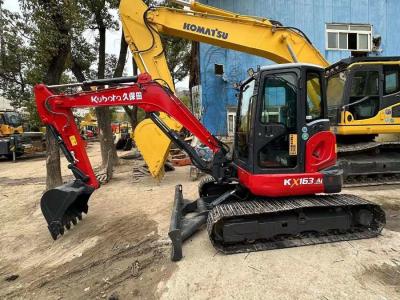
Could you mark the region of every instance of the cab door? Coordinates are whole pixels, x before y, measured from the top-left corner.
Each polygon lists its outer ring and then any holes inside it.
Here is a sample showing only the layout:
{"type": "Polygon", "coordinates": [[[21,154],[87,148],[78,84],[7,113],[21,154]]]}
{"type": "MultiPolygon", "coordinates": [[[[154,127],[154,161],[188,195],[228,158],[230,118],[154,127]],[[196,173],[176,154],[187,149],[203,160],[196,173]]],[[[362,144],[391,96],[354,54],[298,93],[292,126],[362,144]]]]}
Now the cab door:
{"type": "Polygon", "coordinates": [[[305,116],[301,111],[299,81],[301,70],[297,68],[289,68],[277,71],[273,69],[265,71],[261,73],[258,91],[256,115],[254,118],[254,143],[252,161],[255,174],[272,173],[300,173],[304,169],[299,150],[300,142],[298,138],[298,133],[299,129],[298,122],[305,116]]]}
{"type": "Polygon", "coordinates": [[[329,131],[329,121],[326,116],[327,109],[326,104],[326,91],[323,70],[307,66],[278,70],[265,71],[261,76],[258,92],[256,117],[254,119],[254,149],[253,158],[254,174],[276,174],[305,173],[305,159],[306,147],[308,140],[317,133],[323,131],[329,131]]]}
{"type": "Polygon", "coordinates": [[[380,107],[380,110],[384,110],[385,119],[384,117],[385,123],[394,124],[399,124],[397,119],[393,118],[400,118],[400,69],[399,65],[395,64],[393,65],[383,65],[383,74],[384,78],[383,87],[383,96],[380,107]],[[392,107],[391,109],[387,109],[388,107],[392,107]]]}
{"type": "Polygon", "coordinates": [[[347,98],[349,102],[344,106],[346,110],[350,112],[352,116],[345,120],[346,123],[350,123],[354,121],[369,119],[375,117],[378,113],[380,109],[382,96],[382,66],[376,65],[365,65],[361,66],[357,66],[352,70],[350,78],[350,87],[347,98]]]}

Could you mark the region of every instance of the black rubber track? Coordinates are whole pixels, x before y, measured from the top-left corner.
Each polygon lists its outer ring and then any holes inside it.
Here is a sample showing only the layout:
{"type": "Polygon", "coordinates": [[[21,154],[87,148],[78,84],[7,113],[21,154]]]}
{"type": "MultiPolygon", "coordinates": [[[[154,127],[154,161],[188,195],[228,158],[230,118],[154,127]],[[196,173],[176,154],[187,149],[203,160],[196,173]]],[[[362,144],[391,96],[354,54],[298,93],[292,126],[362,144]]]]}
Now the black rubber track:
{"type": "Polygon", "coordinates": [[[262,200],[249,200],[238,202],[233,202],[219,205],[212,210],[208,215],[207,228],[211,241],[216,249],[226,254],[286,248],[334,242],[371,238],[378,236],[382,230],[386,222],[384,211],[378,205],[353,195],[339,194],[333,195],[321,195],[291,198],[285,198],[262,200]],[[333,232],[301,234],[287,237],[279,236],[275,239],[267,240],[260,240],[250,243],[230,244],[226,244],[215,239],[214,230],[214,226],[219,225],[227,219],[246,217],[250,216],[255,217],[263,215],[264,218],[268,214],[305,208],[313,208],[316,207],[324,207],[329,208],[342,207],[357,207],[370,210],[373,214],[373,221],[371,226],[342,233],[333,232]]]}

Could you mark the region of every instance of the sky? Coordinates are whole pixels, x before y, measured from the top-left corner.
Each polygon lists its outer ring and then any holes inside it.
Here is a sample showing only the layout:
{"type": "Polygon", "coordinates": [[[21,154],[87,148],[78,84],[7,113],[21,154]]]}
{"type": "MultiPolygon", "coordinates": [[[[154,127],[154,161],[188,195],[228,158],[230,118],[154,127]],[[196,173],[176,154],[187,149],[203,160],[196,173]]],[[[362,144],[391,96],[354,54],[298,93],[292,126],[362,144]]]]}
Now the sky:
{"type": "MultiPolygon", "coordinates": [[[[118,57],[121,39],[121,31],[122,26],[120,26],[120,31],[109,30],[107,31],[106,42],[106,53],[115,55],[118,57]]],[[[19,5],[17,0],[5,0],[2,8],[15,12],[19,12],[19,5]]],[[[133,74],[133,70],[131,62],[132,58],[130,52],[128,52],[127,62],[125,67],[125,71],[128,76],[133,74]]],[[[188,77],[182,81],[177,83],[176,84],[176,89],[188,89],[188,77]]],[[[86,38],[90,41],[94,41],[95,36],[95,32],[87,32],[87,36],[86,38]]],[[[114,14],[117,19],[118,15],[116,10],[114,14]]]]}

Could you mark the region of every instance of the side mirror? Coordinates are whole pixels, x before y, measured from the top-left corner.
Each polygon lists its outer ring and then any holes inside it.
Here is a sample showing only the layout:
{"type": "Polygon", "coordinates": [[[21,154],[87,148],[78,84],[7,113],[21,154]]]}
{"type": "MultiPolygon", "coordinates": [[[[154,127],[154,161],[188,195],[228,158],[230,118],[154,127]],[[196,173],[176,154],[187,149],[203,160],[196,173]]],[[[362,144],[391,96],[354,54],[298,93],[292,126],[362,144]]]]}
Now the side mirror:
{"type": "Polygon", "coordinates": [[[249,77],[254,77],[252,76],[256,73],[255,72],[253,68],[249,68],[247,71],[247,73],[249,77]]]}

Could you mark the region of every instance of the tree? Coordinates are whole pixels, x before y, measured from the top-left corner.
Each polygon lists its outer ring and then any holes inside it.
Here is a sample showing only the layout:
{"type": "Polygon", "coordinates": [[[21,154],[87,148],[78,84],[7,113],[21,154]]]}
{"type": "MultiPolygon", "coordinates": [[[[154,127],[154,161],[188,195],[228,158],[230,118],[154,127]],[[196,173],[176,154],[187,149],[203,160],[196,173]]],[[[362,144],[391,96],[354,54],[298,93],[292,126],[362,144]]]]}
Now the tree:
{"type": "MultiPolygon", "coordinates": [[[[13,101],[15,105],[27,107],[31,110],[32,124],[38,127],[40,121],[37,116],[32,91],[34,84],[41,82],[52,84],[71,81],[69,74],[63,71],[69,68],[78,81],[98,78],[122,76],[127,56],[128,48],[122,33],[119,57],[107,55],[105,51],[106,34],[108,29],[115,30],[119,27],[118,22],[109,11],[117,8],[120,0],[26,0],[20,2],[21,14],[3,13],[0,23],[0,93],[4,94],[13,101]],[[95,43],[91,43],[86,39],[84,34],[85,30],[93,30],[98,34],[95,43]]],[[[190,64],[190,44],[185,40],[163,36],[163,43],[166,49],[167,61],[174,79],[178,81],[187,76],[190,64]]],[[[110,163],[114,164],[117,160],[111,129],[111,111],[107,108],[97,108],[96,113],[100,129],[100,134],[103,166],[107,163],[110,153],[112,158],[110,163]]],[[[48,163],[48,188],[61,182],[58,148],[51,144],[49,148],[48,163]]],[[[145,115],[136,107],[124,107],[133,128],[145,115]]],[[[138,69],[134,65],[134,73],[138,69]]]]}
{"type": "Polygon", "coordinates": [[[165,54],[167,61],[168,66],[174,83],[183,80],[189,73],[191,61],[191,43],[187,40],[181,38],[169,36],[162,36],[163,46],[165,50],[165,54]]]}
{"type": "Polygon", "coordinates": [[[1,9],[1,0],[0,3],[0,12],[1,16],[0,21],[0,90],[1,94],[12,101],[12,105],[17,108],[23,106],[24,102],[32,97],[32,91],[27,74],[28,70],[33,68],[32,56],[33,56],[32,48],[27,45],[25,41],[30,32],[30,29],[23,21],[20,14],[14,13],[4,9],[1,9]]]}
{"type": "MultiPolygon", "coordinates": [[[[70,54],[72,24],[78,24],[78,18],[79,10],[76,5],[75,1],[37,0],[26,0],[20,2],[21,13],[17,14],[3,11],[2,22],[2,37],[0,78],[1,82],[1,92],[11,99],[16,107],[23,106],[33,108],[33,98],[32,91],[33,85],[39,82],[43,82],[50,85],[59,83],[67,77],[62,77],[70,54]]],[[[46,188],[49,189],[62,184],[58,146],[48,131],[47,138],[47,154],[46,167],[47,171],[46,188]]]]}
{"type": "MultiPolygon", "coordinates": [[[[106,77],[107,58],[105,49],[106,43],[106,33],[108,29],[118,29],[118,23],[110,13],[110,9],[116,9],[120,1],[112,0],[79,0],[79,1],[83,8],[82,15],[87,18],[88,22],[87,26],[91,29],[97,30],[98,36],[97,55],[98,59],[97,68],[97,78],[102,79],[106,77]]],[[[111,128],[111,110],[107,107],[99,107],[95,109],[99,129],[99,133],[102,161],[103,168],[110,168],[118,162],[118,158],[114,144],[112,131],[111,128]]],[[[78,60],[80,51],[76,48],[76,53],[73,53],[71,69],[78,80],[85,80],[83,64],[78,60]]],[[[119,63],[119,64],[114,72],[120,73],[122,74],[124,67],[124,61],[119,63]]],[[[85,69],[89,72],[88,68],[85,69]]],[[[110,172],[108,175],[111,176],[110,172]]]]}
{"type": "MultiPolygon", "coordinates": [[[[71,24],[74,20],[76,13],[73,2],[65,0],[64,1],[44,0],[32,0],[23,2],[22,6],[25,17],[29,15],[36,28],[33,32],[35,55],[34,63],[35,67],[39,69],[42,76],[41,81],[48,85],[58,84],[61,80],[62,75],[66,68],[66,64],[71,48],[71,38],[70,34],[71,28],[71,24]]],[[[47,154],[46,167],[47,171],[46,184],[47,189],[53,188],[62,184],[61,170],[60,165],[60,151],[55,139],[48,130],[46,134],[47,146],[47,154]]]]}

